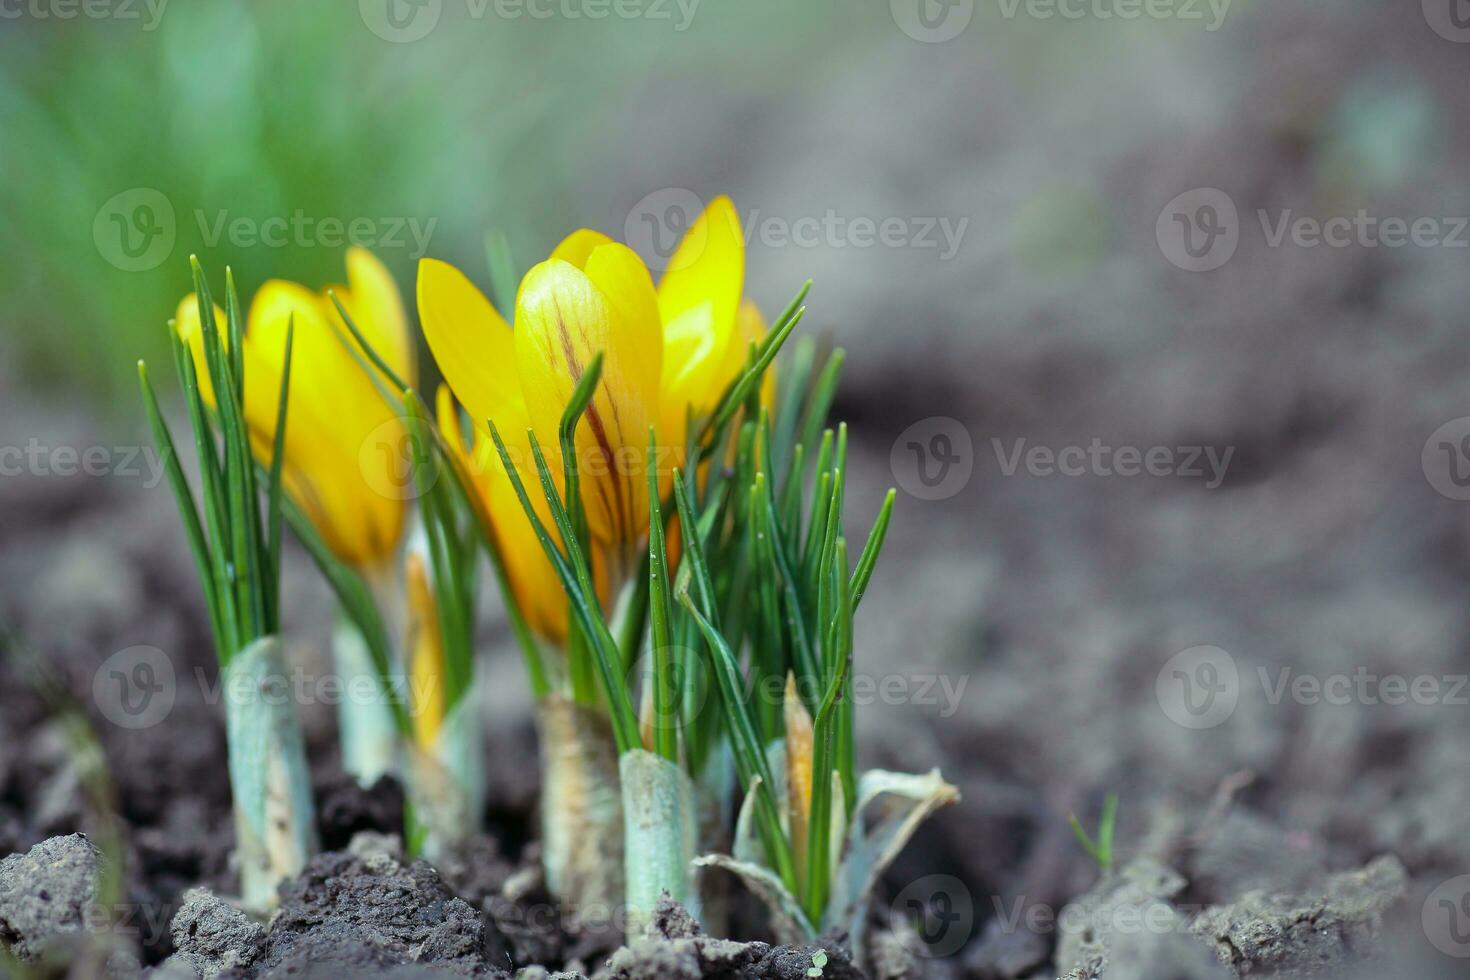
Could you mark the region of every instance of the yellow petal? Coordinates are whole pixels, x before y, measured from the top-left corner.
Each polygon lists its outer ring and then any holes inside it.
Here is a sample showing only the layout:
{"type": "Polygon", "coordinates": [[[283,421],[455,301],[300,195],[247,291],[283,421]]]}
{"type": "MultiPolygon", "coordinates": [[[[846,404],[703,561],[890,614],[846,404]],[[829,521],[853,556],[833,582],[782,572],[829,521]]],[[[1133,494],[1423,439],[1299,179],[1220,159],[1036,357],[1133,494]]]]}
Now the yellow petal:
{"type": "Polygon", "coordinates": [[[558,423],[576,385],[597,353],[604,354],[601,380],[577,432],[578,466],[583,479],[583,500],[591,531],[605,542],[631,546],[641,535],[648,519],[644,472],[649,425],[657,418],[659,391],[638,363],[652,354],[643,346],[648,338],[586,274],[563,260],[552,259],[535,266],[523,280],[518,297],[514,335],[517,364],[528,419],[550,462],[557,458],[558,423]]]}
{"type": "Polygon", "coordinates": [[[422,555],[412,551],[407,557],[408,626],[407,647],[410,659],[411,697],[410,709],[417,743],[425,749],[433,747],[445,715],[445,666],[442,636],[434,595],[430,586],[422,555]]]}
{"type": "Polygon", "coordinates": [[[502,419],[508,411],[523,416],[521,390],[516,375],[516,354],[511,329],[485,296],[459,270],[442,260],[420,259],[417,292],[420,321],[434,358],[455,396],[467,408],[476,427],[481,429],[491,417],[504,429],[502,419]]]}
{"type": "Polygon", "coordinates": [[[647,268],[635,252],[621,244],[609,242],[594,249],[585,263],[584,272],[618,312],[628,334],[630,347],[639,354],[624,366],[634,377],[634,384],[641,391],[657,391],[660,385],[663,350],[662,330],[657,295],[647,268]]]}
{"type": "Polygon", "coordinates": [[[634,251],[599,232],[584,228],[574,232],[561,242],[550,257],[562,260],[582,270],[617,309],[633,335],[635,347],[646,353],[630,367],[642,374],[639,385],[658,385],[663,357],[662,328],[657,294],[646,266],[634,251]]]}
{"type": "MultiPolygon", "coordinates": [[[[208,370],[204,347],[204,341],[196,294],[190,293],[179,302],[174,323],[174,330],[192,353],[196,376],[201,394],[206,404],[212,407],[216,404],[212,381],[208,370]]],[[[216,304],[213,308],[217,334],[224,349],[228,351],[228,334],[225,311],[216,304]]]]}
{"type": "Polygon", "coordinates": [[[613,240],[602,233],[590,229],[582,228],[568,235],[551,253],[550,258],[560,259],[580,268],[585,268],[588,258],[595,249],[604,245],[613,244],[613,240]]]}
{"type": "Polygon", "coordinates": [[[788,805],[793,849],[799,874],[804,876],[809,832],[811,795],[813,776],[814,731],[812,718],[799,697],[794,674],[788,673],[784,702],[785,738],[788,805]]]}
{"type": "Polygon", "coordinates": [[[384,562],[396,549],[403,525],[408,488],[405,456],[406,430],[343,343],[318,295],[290,282],[272,281],[261,287],[252,302],[243,355],[245,366],[245,413],[259,457],[267,460],[273,443],[288,324],[294,326],[291,380],[285,443],[284,482],[293,499],[305,510],[329,546],[344,561],[364,567],[384,562]]]}
{"type": "Polygon", "coordinates": [[[711,202],[682,240],[671,258],[668,269],[659,285],[659,303],[666,321],[706,303],[710,304],[714,319],[720,323],[732,323],[744,288],[744,241],[739,218],[732,201],[723,194],[711,202]]]}
{"type": "Polygon", "coordinates": [[[380,354],[393,370],[410,384],[416,383],[416,363],[403,302],[393,277],[380,260],[364,248],[354,246],[347,251],[348,290],[346,296],[340,296],[354,323],[376,352],[380,354]]]}
{"type": "Polygon", "coordinates": [[[721,393],[719,381],[735,341],[736,317],[744,286],[744,241],[734,204],[723,195],[711,203],[679,245],[658,288],[659,307],[664,326],[665,355],[662,370],[663,388],[677,400],[677,406],[665,406],[665,418],[684,413],[684,405],[693,404],[697,415],[712,408],[721,393]]]}

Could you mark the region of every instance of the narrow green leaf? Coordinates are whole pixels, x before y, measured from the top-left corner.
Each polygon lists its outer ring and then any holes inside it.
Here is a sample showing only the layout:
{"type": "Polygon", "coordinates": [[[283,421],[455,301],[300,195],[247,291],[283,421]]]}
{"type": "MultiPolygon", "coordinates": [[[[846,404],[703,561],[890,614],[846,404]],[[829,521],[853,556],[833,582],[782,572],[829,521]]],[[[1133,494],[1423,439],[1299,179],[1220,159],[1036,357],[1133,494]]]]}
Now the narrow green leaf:
{"type": "MultiPolygon", "coordinates": [[[[376,351],[356,325],[351,316],[334,291],[328,289],[328,294],[352,337],[356,342],[357,347],[370,361],[396,388],[400,394],[409,390],[411,386],[397,374],[384,358],[376,351]]],[[[389,405],[394,404],[393,400],[389,398],[389,405]]],[[[353,345],[348,345],[350,350],[353,345]]]]}
{"type": "Polygon", "coordinates": [[[202,588],[214,638],[221,658],[228,658],[228,653],[224,643],[228,638],[222,619],[217,585],[210,550],[204,536],[194,498],[180,464],[174,442],[160,411],[144,362],[139,360],[138,374],[149,423],[180,513],[202,588]]]}
{"type": "Polygon", "coordinates": [[[283,518],[281,504],[285,438],[287,429],[289,390],[294,344],[294,314],[290,318],[284,347],[282,377],[275,419],[275,430],[267,490],[267,513],[269,517],[268,544],[270,587],[268,594],[274,598],[271,622],[272,632],[277,632],[279,624],[279,590],[280,586],[283,518]]]}
{"type": "Polygon", "coordinates": [[[771,773],[744,698],[739,668],[728,646],[713,625],[698,609],[688,590],[678,592],[678,598],[704,635],[726,710],[725,717],[732,735],[731,744],[743,787],[747,793],[754,793],[763,844],[779,875],[793,895],[797,890],[797,880],[790,842],[781,830],[780,819],[774,796],[771,773]]]}
{"type": "MultiPolygon", "coordinates": [[[[601,648],[598,626],[601,622],[601,634],[608,632],[596,608],[594,595],[589,603],[576,574],[551,537],[532,504],[517,470],[493,421],[489,421],[491,436],[523,509],[568,595],[570,609],[593,642],[609,701],[610,717],[619,753],[641,746],[636,721],[621,674],[612,664],[617,649],[608,636],[611,654],[601,648]]],[[[571,538],[568,518],[532,435],[532,445],[544,489],[549,486],[548,500],[558,527],[562,532],[564,545],[571,538]]],[[[576,545],[573,538],[568,547],[576,545]]]]}
{"type": "Polygon", "coordinates": [[[672,762],[678,763],[678,743],[677,710],[674,685],[671,622],[668,600],[670,587],[663,519],[660,500],[656,462],[656,432],[650,425],[647,461],[647,475],[650,516],[649,544],[648,605],[651,623],[651,641],[653,668],[653,748],[655,753],[672,762]]]}
{"type": "Polygon", "coordinates": [[[896,495],[896,490],[889,488],[873,527],[870,532],[849,584],[854,610],[859,605],[870,580],[883,546],[891,518],[896,495]]]}

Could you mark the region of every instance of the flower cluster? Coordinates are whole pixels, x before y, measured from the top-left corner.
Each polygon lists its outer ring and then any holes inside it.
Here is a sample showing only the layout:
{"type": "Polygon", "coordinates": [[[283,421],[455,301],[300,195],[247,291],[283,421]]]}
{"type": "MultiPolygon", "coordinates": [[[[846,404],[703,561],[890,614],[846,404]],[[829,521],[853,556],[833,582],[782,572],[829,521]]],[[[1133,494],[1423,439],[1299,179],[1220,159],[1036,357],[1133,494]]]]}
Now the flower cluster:
{"type": "MultiPolygon", "coordinates": [[[[414,336],[392,275],[366,250],[348,250],[346,284],[318,292],[281,280],[262,285],[244,316],[230,281],[224,308],[215,305],[200,271],[172,326],[205,477],[201,509],[177,468],[170,474],[201,570],[223,663],[279,656],[279,524],[289,523],[339,597],[343,615],[332,644],[337,668],[392,690],[411,676],[412,701],[342,705],[343,764],[365,784],[392,773],[408,788],[410,845],[433,859],[474,832],[484,805],[475,687],[478,554],[487,556],[530,676],[543,752],[543,855],[548,886],[578,909],[625,907],[628,930],[644,932],[665,891],[699,914],[702,868],[719,867],[740,876],[769,908],[777,938],[803,941],[840,926],[861,946],[862,912],[879,873],[926,814],[955,798],[940,776],[857,771],[852,698],[853,621],[884,541],[894,496],[891,491],[862,549],[850,554],[844,531],[847,429],[825,426],[843,356],[806,339],[783,349],[804,312],[805,289],[769,326],[746,294],[744,240],[732,202],[719,197],[690,228],[657,283],[635,251],[592,229],[573,232],[514,284],[501,276],[493,300],[453,264],[426,257],[416,272],[417,321],[443,380],[431,409],[419,395],[414,336]],[[776,702],[753,692],[785,690],[776,702]]],[[[238,713],[231,721],[231,771],[242,843],[265,885],[295,873],[314,842],[295,718],[238,713]],[[295,815],[256,842],[264,813],[295,815]]],[[[144,379],[159,440],[170,438],[144,379]]]]}

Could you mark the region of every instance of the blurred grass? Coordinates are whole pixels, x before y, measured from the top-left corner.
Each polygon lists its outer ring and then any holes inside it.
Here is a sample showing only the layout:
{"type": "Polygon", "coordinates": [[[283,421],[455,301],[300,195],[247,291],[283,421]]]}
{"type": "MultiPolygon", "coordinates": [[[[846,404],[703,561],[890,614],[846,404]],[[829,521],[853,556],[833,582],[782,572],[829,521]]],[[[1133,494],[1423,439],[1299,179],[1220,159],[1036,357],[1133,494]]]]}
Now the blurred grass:
{"type": "MultiPolygon", "coordinates": [[[[0,264],[0,342],[14,374],[29,388],[111,404],[132,424],[131,366],[138,357],[165,358],[164,322],[188,287],[187,255],[197,251],[208,270],[233,266],[247,295],[267,277],[285,277],[316,286],[342,279],[342,249],[303,240],[239,247],[213,234],[220,215],[256,224],[270,217],[408,222],[433,230],[428,253],[455,259],[484,281],[483,235],[489,227],[503,228],[523,265],[585,219],[581,204],[610,181],[606,169],[631,151],[619,141],[643,85],[671,84],[692,71],[730,86],[781,89],[806,57],[809,40],[833,18],[828,6],[760,2],[698,6],[687,31],[677,33],[671,21],[470,18],[465,0],[444,0],[442,19],[430,35],[413,43],[389,43],[368,30],[356,3],[209,0],[166,4],[153,30],[141,20],[34,18],[8,22],[0,36],[0,146],[7,177],[0,185],[0,245],[11,260],[0,264]],[[99,209],[115,195],[140,186],[162,192],[174,209],[178,237],[166,261],[147,271],[124,271],[108,261],[92,237],[99,209]]],[[[405,230],[400,246],[377,248],[410,297],[416,248],[405,230]]]]}

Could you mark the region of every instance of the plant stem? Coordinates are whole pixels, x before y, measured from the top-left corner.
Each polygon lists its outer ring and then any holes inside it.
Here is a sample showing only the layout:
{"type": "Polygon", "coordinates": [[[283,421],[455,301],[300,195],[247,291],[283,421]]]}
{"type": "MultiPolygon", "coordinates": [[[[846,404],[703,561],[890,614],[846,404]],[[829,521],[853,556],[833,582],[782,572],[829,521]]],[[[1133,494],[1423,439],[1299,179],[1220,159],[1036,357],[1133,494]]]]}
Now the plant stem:
{"type": "Polygon", "coordinates": [[[276,905],[278,884],[300,873],[317,846],[308,771],[300,728],[278,636],[266,636],[237,652],[222,669],[222,688],[225,697],[229,763],[243,902],[248,907],[264,911],[276,905]]]}
{"type": "Polygon", "coordinates": [[[619,768],[625,824],[624,857],[626,884],[627,939],[644,938],[651,932],[655,907],[664,892],[685,905],[696,920],[700,915],[691,877],[697,834],[693,784],[677,764],[643,749],[633,749],[620,756],[619,768]]]}
{"type": "Polygon", "coordinates": [[[542,805],[543,855],[549,891],[570,904],[575,917],[589,922],[610,918],[623,903],[623,816],[618,784],[618,763],[607,714],[577,705],[563,694],[551,693],[537,703],[537,717],[542,757],[543,789],[542,805]]]}
{"type": "Polygon", "coordinates": [[[339,614],[332,635],[333,666],[344,692],[337,709],[343,769],[367,789],[384,776],[394,771],[399,741],[397,724],[387,702],[388,692],[383,690],[360,628],[344,614],[339,614]]]}

